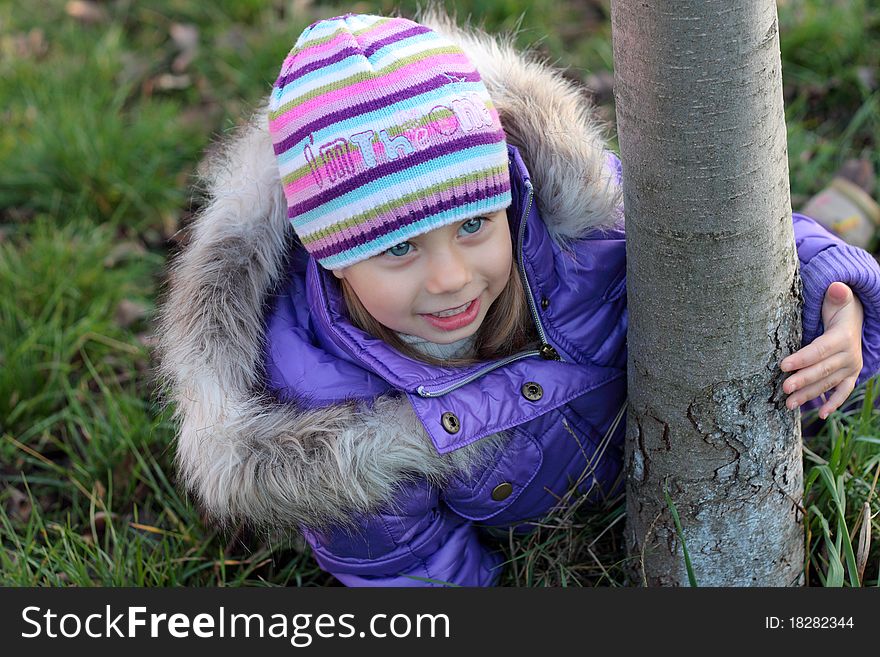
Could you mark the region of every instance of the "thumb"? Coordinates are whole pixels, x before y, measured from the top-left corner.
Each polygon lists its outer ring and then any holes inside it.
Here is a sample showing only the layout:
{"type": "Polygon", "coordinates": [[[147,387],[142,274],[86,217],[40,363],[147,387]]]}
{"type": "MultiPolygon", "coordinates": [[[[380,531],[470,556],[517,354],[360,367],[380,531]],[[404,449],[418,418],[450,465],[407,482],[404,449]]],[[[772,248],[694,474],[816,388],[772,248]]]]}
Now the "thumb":
{"type": "Polygon", "coordinates": [[[830,284],[826,291],[822,309],[823,323],[827,325],[836,313],[839,310],[851,302],[853,298],[853,293],[850,287],[844,283],[837,281],[830,284]]]}

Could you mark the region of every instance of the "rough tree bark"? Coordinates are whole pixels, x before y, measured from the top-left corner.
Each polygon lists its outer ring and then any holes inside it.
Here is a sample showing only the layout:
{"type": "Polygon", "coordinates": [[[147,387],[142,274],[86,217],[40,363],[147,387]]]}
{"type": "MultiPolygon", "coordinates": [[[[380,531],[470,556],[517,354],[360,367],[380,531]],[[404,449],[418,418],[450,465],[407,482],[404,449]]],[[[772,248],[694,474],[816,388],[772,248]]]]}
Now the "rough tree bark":
{"type": "Polygon", "coordinates": [[[699,586],[778,586],[802,584],[803,542],[801,506],[803,481],[799,412],[785,409],[779,361],[800,347],[802,302],[791,218],[777,14],[774,0],[614,0],[612,10],[617,118],[623,167],[627,234],[629,410],[627,424],[627,545],[637,564],[636,581],[646,585],[688,585],[683,549],[663,493],[666,487],[681,518],[684,540],[699,586]]]}

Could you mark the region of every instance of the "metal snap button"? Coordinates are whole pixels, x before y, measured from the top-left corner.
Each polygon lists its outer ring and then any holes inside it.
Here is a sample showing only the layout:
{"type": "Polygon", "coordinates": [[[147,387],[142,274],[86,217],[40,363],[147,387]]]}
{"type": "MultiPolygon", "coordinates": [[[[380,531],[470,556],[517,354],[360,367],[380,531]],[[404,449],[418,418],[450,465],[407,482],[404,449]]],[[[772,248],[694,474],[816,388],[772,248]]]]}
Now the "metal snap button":
{"type": "Polygon", "coordinates": [[[549,299],[545,297],[542,297],[541,302],[541,306],[542,310],[546,310],[549,307],[550,303],[549,299]]]}
{"type": "Polygon", "coordinates": [[[442,414],[441,422],[443,427],[448,433],[453,434],[457,433],[460,429],[460,422],[456,415],[450,412],[446,412],[442,414]]]}
{"type": "Polygon", "coordinates": [[[521,391],[523,396],[530,401],[537,401],[541,399],[543,395],[543,389],[537,382],[528,382],[522,386],[521,391]]]}
{"type": "Polygon", "coordinates": [[[511,495],[513,488],[511,484],[507,482],[503,482],[494,488],[491,494],[492,499],[496,501],[502,501],[511,495]]]}

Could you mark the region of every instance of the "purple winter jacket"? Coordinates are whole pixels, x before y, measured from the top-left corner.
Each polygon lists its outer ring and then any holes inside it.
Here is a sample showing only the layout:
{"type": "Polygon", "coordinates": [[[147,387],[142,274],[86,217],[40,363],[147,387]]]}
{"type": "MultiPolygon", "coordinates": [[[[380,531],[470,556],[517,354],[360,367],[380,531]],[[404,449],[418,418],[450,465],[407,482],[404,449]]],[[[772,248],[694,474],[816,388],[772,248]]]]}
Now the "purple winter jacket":
{"type": "MultiPolygon", "coordinates": [[[[625,244],[623,228],[593,232],[572,243],[573,253],[564,252],[551,238],[540,216],[529,174],[516,148],[510,147],[513,204],[507,212],[516,256],[538,332],[547,347],[497,361],[460,368],[437,367],[412,360],[350,325],[334,277],[309,258],[295,260],[290,283],[268,315],[266,369],[269,387],[282,398],[293,396],[302,404],[301,388],[310,387],[309,404],[324,405],[388,394],[406,395],[439,453],[448,452],[504,430],[508,438],[480,468],[453,478],[442,489],[423,480],[407,481],[386,510],[358,516],[354,527],[303,528],[320,566],[348,585],[492,585],[499,573],[500,556],[483,543],[480,528],[492,526],[528,528],[526,521],[542,518],[576,480],[583,480],[577,490],[594,502],[620,494],[625,423],[620,416],[626,399],[626,325],[625,244]],[[443,416],[452,412],[458,420],[456,431],[445,430],[443,416]]],[[[844,281],[857,293],[865,306],[863,381],[880,368],[880,270],[870,255],[835,238],[809,218],[795,214],[794,227],[804,287],[804,345],[821,333],[820,311],[825,289],[835,280],[844,281]]],[[[608,163],[619,171],[619,161],[609,153],[608,163]]]]}
{"type": "MultiPolygon", "coordinates": [[[[621,448],[626,379],[626,300],[625,255],[616,158],[607,154],[601,127],[581,90],[557,72],[476,31],[462,31],[443,19],[425,23],[461,45],[479,69],[511,144],[513,199],[508,218],[533,312],[548,348],[501,362],[454,369],[410,361],[352,326],[345,318],[334,277],[316,266],[293,237],[264,108],[214,156],[206,169],[207,201],[169,268],[168,294],[161,306],[158,331],[161,372],[179,424],[176,454],[179,478],[211,518],[279,529],[302,526],[320,564],[347,585],[493,584],[499,573],[500,556],[482,538],[487,526],[506,527],[542,516],[574,480],[596,503],[621,491],[621,448]]],[[[827,285],[838,279],[852,286],[865,308],[863,381],[880,366],[880,272],[872,256],[841,241],[804,216],[793,216],[804,291],[804,343],[822,334],[820,308],[827,285]]]]}

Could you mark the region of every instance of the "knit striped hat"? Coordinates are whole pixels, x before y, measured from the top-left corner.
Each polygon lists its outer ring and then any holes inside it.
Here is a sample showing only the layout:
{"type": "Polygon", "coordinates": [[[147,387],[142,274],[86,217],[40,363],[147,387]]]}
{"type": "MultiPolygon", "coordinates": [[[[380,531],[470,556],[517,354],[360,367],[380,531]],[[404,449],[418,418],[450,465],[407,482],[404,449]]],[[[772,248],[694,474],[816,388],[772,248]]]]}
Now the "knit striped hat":
{"type": "Polygon", "coordinates": [[[269,127],[288,205],[288,217],[305,248],[328,270],[346,267],[438,227],[505,209],[511,200],[505,138],[498,115],[475,66],[457,46],[430,29],[406,19],[350,14],[314,23],[304,31],[284,61],[270,99],[269,127]]]}

